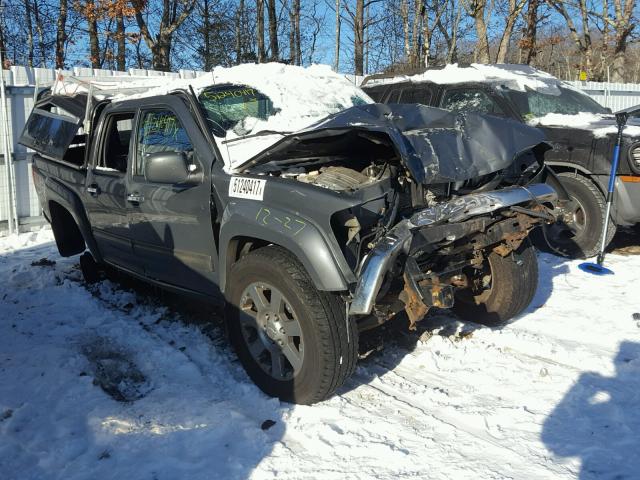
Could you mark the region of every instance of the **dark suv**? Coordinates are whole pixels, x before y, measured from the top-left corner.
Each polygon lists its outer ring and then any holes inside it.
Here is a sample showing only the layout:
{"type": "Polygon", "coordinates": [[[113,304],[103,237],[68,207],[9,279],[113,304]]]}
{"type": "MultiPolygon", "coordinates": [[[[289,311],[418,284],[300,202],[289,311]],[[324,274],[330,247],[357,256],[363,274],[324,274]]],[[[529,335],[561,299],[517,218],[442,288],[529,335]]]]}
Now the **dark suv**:
{"type": "MultiPolygon", "coordinates": [[[[615,119],[610,110],[603,107],[587,95],[571,86],[545,73],[524,65],[473,65],[463,67],[450,64],[446,67],[430,69],[412,76],[375,75],[365,78],[362,87],[376,101],[383,103],[417,103],[458,112],[477,112],[509,118],[538,127],[543,130],[552,149],[545,153],[545,162],[557,173],[573,201],[567,211],[564,221],[546,227],[546,238],[553,249],[568,255],[585,257],[594,256],[599,247],[604,217],[605,197],[615,137],[615,119]]],[[[607,245],[611,240],[618,225],[631,225],[640,222],[640,127],[628,126],[625,132],[617,183],[617,191],[612,212],[613,221],[607,234],[607,245]]]]}

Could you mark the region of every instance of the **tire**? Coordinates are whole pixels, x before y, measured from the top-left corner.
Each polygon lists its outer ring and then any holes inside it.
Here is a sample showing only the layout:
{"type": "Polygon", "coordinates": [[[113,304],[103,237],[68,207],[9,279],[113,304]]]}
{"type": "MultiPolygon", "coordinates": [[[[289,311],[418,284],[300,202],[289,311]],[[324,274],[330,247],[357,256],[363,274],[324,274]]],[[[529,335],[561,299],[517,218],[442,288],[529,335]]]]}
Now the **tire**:
{"type": "Polygon", "coordinates": [[[98,282],[100,279],[100,267],[93,257],[90,252],[85,252],[80,256],[79,260],[80,264],[80,268],[84,279],[87,284],[92,284],[98,282]]]}
{"type": "Polygon", "coordinates": [[[231,267],[228,280],[226,316],[230,338],[240,361],[249,376],[265,394],[293,403],[310,404],[327,399],[350,377],[355,368],[358,351],[358,331],[354,321],[345,322],[345,305],[338,295],[317,290],[300,262],[284,249],[276,246],[268,246],[254,251],[242,258],[231,267]],[[275,301],[277,293],[281,294],[282,302],[275,301]]]}
{"type": "MultiPolygon", "coordinates": [[[[576,204],[576,208],[570,215],[575,225],[575,231],[571,232],[568,227],[560,223],[542,227],[536,230],[536,243],[541,250],[573,258],[586,258],[595,256],[599,252],[606,208],[605,198],[596,185],[589,179],[581,175],[567,172],[558,174],[560,180],[572,199],[576,204]]],[[[615,222],[611,218],[606,239],[606,246],[610,243],[616,232],[615,222]]]]}
{"type": "MultiPolygon", "coordinates": [[[[538,281],[538,263],[534,248],[527,238],[518,250],[507,256],[503,257],[494,252],[490,253],[485,261],[485,267],[481,278],[486,279],[488,274],[490,284],[485,289],[473,291],[469,288],[457,291],[453,311],[463,319],[490,326],[498,326],[507,322],[521,313],[531,302],[537,289],[538,281]]],[[[468,276],[473,276],[471,272],[466,272],[468,276]]]]}

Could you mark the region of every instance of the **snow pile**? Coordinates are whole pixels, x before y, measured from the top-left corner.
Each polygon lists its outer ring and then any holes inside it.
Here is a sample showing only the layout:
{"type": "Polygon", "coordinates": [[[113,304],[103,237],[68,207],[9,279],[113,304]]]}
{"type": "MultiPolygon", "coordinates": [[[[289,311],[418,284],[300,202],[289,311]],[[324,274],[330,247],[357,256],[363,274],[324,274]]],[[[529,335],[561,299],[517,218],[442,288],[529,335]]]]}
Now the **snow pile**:
{"type": "Polygon", "coordinates": [[[410,76],[400,76],[388,79],[377,79],[367,83],[371,85],[381,83],[395,83],[408,80],[415,83],[426,82],[432,82],[438,84],[454,84],[471,82],[484,83],[499,83],[515,90],[524,91],[529,89],[551,94],[559,94],[558,85],[573,89],[570,85],[566,85],[555,77],[547,73],[526,65],[512,65],[506,64],[494,65],[478,64],[474,63],[467,67],[460,67],[456,64],[449,64],[441,69],[429,69],[423,73],[410,76]]]}
{"type": "Polygon", "coordinates": [[[0,239],[0,478],[4,480],[149,479],[368,479],[395,480],[399,478],[556,480],[636,477],[640,467],[640,319],[636,290],[640,279],[640,256],[608,255],[607,264],[617,275],[606,278],[588,275],[577,268],[578,262],[540,255],[540,283],[534,301],[524,314],[503,329],[489,329],[442,314],[432,314],[412,333],[403,328],[380,331],[385,349],[362,348],[370,354],[360,361],[355,375],[332,399],[311,407],[291,406],[266,397],[247,378],[226,343],[221,329],[203,322],[212,315],[208,309],[201,318],[189,310],[189,300],[178,309],[156,296],[134,293],[106,280],[87,289],[81,282],[76,258],[59,258],[49,231],[0,239]]]}
{"type": "MultiPolygon", "coordinates": [[[[544,116],[531,119],[527,122],[533,126],[564,127],[573,128],[591,131],[596,138],[603,138],[608,135],[617,133],[617,127],[614,115],[587,113],[589,112],[581,112],[574,115],[551,113],[544,116]]],[[[636,125],[626,125],[624,132],[625,135],[636,137],[640,137],[640,126],[636,125]]]]}

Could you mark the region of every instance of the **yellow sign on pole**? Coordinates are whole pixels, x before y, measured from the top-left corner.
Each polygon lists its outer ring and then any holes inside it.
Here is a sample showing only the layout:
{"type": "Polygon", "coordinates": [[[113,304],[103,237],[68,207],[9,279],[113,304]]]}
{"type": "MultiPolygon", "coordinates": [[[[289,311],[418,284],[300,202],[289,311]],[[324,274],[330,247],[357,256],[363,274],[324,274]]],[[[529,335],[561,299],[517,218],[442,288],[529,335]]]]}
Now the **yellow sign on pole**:
{"type": "Polygon", "coordinates": [[[579,80],[582,81],[587,81],[587,72],[583,70],[581,70],[579,74],[579,80]]]}

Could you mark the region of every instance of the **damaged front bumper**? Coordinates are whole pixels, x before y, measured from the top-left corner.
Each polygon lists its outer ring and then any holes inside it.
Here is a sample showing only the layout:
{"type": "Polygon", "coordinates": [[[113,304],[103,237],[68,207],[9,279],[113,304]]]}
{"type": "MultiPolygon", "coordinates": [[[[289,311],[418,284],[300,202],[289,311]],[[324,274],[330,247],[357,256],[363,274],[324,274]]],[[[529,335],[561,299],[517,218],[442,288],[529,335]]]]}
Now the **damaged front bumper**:
{"type": "MultiPolygon", "coordinates": [[[[506,188],[502,190],[468,194],[417,212],[409,218],[401,221],[384,236],[362,260],[359,270],[359,279],[349,307],[349,314],[354,316],[369,315],[372,311],[379,291],[385,276],[401,253],[408,254],[414,234],[417,230],[448,223],[457,223],[475,217],[522,204],[546,205],[555,205],[558,199],[556,191],[548,184],[538,183],[530,185],[506,188]]],[[[456,239],[447,237],[451,241],[456,239]]]]}

